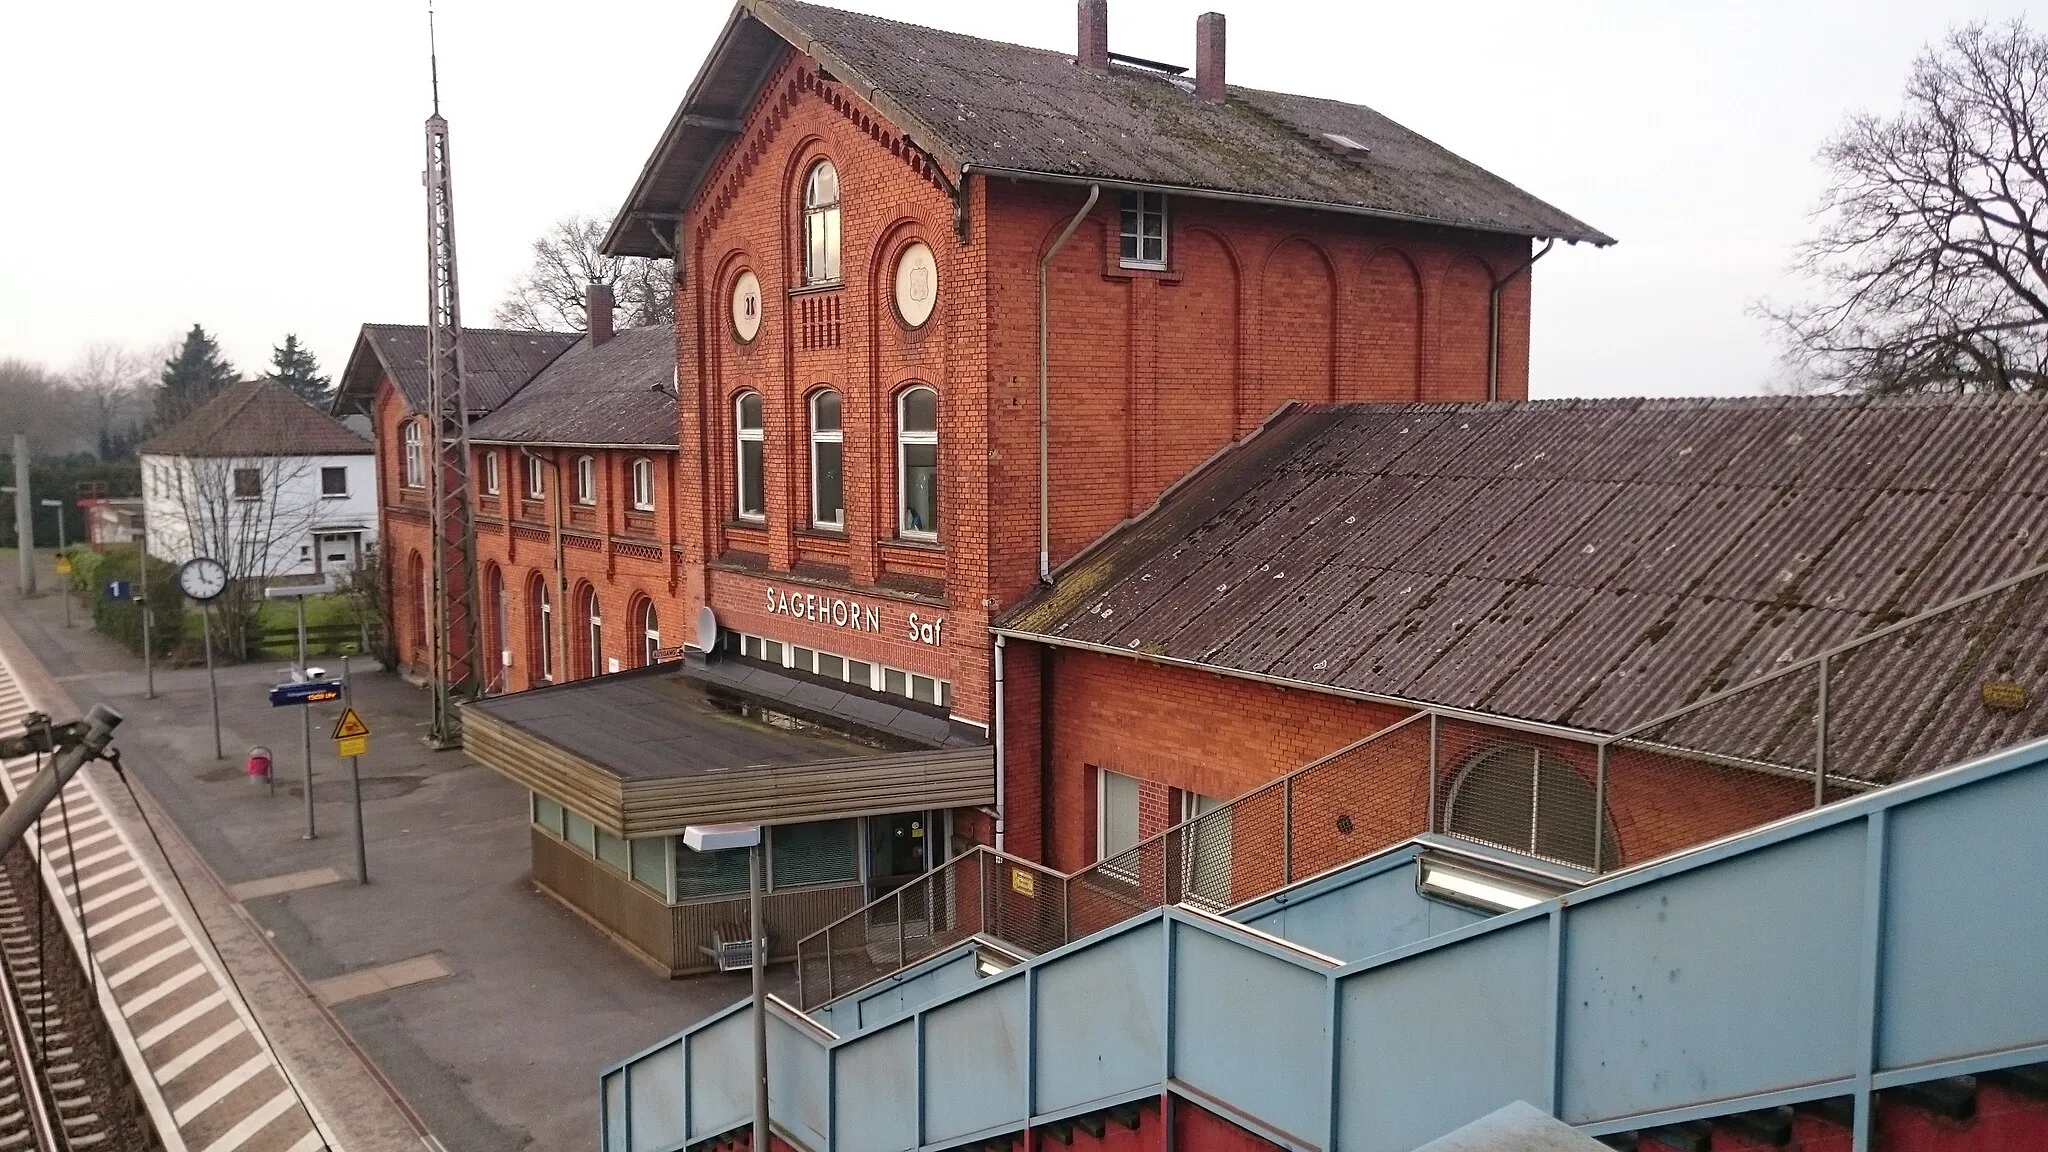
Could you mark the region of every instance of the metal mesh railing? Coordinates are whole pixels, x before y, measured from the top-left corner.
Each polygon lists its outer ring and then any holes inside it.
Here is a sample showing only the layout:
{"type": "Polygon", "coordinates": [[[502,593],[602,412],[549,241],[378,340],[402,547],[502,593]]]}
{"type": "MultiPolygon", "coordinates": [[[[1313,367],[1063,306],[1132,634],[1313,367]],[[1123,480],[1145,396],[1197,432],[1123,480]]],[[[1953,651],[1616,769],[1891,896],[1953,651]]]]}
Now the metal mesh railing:
{"type": "Polygon", "coordinates": [[[2048,566],[1879,630],[1614,735],[1430,708],[1070,875],[979,847],[799,943],[799,981],[803,1007],[811,1008],[981,935],[1039,954],[1161,906],[1188,903],[1221,912],[1432,831],[1575,867],[1591,876],[1655,859],[2048,732],[2048,709],[2036,709],[2030,688],[2048,676],[2048,566]]]}

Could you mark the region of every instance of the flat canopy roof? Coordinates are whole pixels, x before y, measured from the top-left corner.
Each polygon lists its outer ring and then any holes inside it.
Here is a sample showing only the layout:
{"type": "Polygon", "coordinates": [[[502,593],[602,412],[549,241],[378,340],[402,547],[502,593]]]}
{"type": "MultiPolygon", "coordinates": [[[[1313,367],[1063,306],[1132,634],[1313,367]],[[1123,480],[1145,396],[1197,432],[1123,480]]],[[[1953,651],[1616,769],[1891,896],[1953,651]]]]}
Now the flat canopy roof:
{"type": "Polygon", "coordinates": [[[740,662],[696,663],[604,677],[479,701],[465,707],[466,744],[473,758],[528,788],[576,810],[617,836],[675,835],[687,825],[731,821],[773,823],[993,803],[993,751],[989,745],[959,739],[943,717],[740,662]]]}

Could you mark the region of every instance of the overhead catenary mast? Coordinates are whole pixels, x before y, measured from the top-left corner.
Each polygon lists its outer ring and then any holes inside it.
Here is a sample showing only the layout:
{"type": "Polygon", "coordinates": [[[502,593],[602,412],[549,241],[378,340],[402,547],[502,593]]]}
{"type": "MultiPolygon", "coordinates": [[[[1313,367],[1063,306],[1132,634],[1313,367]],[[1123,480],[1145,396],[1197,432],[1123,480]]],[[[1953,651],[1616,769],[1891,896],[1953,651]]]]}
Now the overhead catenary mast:
{"type": "Polygon", "coordinates": [[[425,122],[429,309],[429,412],[436,428],[437,456],[430,471],[431,529],[430,598],[433,716],[428,742],[439,749],[459,746],[462,738],[458,704],[476,696],[483,674],[476,586],[475,529],[471,500],[471,456],[467,426],[470,413],[465,381],[459,301],[448,125],[439,110],[437,46],[434,39],[432,0],[428,4],[433,113],[425,122]]]}

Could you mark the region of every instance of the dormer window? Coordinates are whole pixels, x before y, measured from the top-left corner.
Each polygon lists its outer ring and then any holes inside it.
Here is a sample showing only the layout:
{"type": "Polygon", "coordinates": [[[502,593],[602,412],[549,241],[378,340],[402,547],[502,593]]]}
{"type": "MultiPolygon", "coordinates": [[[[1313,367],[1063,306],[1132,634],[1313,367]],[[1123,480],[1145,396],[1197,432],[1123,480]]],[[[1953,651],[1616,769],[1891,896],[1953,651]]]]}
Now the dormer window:
{"type": "Polygon", "coordinates": [[[1158,192],[1125,192],[1120,194],[1120,264],[1125,267],[1163,269],[1167,266],[1166,231],[1166,195],[1158,192]]]}
{"type": "Polygon", "coordinates": [[[836,169],[831,162],[821,160],[812,167],[805,181],[803,199],[804,253],[803,283],[808,286],[840,282],[840,187],[836,169]]]}

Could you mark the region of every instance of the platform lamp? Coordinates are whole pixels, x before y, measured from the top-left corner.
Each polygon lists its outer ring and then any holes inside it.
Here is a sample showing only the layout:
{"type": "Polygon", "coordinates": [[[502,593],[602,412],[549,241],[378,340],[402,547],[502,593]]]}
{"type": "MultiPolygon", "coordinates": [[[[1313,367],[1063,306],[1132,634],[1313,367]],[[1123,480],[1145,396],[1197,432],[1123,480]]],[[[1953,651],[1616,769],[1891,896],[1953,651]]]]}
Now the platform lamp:
{"type": "Polygon", "coordinates": [[[762,901],[764,881],[763,834],[760,824],[687,825],[683,838],[685,847],[698,852],[712,852],[742,848],[749,849],[750,962],[752,977],[753,1035],[755,1055],[755,1110],[752,1145],[753,1152],[770,1152],[765,980],[766,946],[762,901]]]}

